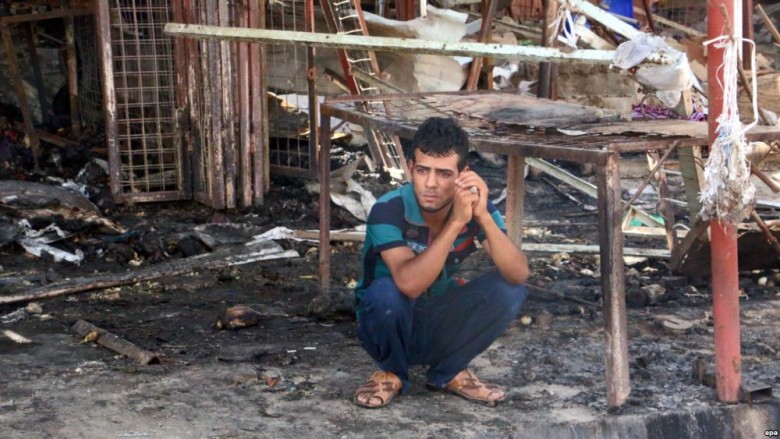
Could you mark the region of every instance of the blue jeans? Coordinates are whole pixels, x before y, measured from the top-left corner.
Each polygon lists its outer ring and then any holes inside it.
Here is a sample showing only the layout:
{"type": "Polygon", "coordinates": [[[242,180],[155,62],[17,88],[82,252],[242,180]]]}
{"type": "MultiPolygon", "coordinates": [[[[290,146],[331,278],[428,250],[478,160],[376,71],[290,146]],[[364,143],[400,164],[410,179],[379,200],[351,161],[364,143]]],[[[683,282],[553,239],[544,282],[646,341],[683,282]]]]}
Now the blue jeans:
{"type": "Polygon", "coordinates": [[[498,272],[492,271],[436,297],[425,294],[416,299],[411,299],[399,291],[392,278],[382,278],[375,280],[365,292],[358,305],[359,311],[357,334],[361,344],[382,370],[393,372],[402,380],[404,394],[409,388],[409,366],[414,365],[428,365],[427,378],[428,384],[438,387],[444,387],[478,355],[490,346],[506,329],[517,316],[528,293],[526,286],[507,283],[498,272]]]}

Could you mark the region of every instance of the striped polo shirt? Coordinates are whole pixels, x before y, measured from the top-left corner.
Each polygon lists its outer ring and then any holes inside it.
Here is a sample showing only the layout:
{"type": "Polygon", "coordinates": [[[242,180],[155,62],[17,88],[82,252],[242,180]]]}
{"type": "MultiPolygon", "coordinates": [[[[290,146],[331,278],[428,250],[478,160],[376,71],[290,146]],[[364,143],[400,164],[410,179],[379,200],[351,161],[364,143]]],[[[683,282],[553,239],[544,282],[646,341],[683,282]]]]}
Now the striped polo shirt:
{"type": "MultiPolygon", "coordinates": [[[[391,276],[390,270],[381,257],[380,252],[400,246],[406,246],[412,249],[415,254],[419,254],[429,247],[430,231],[421,214],[414,192],[414,186],[408,183],[380,197],[372,208],[368,218],[366,236],[361,255],[361,278],[356,288],[356,298],[358,302],[364,292],[374,280],[391,276]]],[[[462,261],[476,250],[475,239],[484,240],[486,235],[473,218],[460,232],[451,248],[444,267],[436,280],[426,292],[432,295],[441,295],[456,284],[456,274],[462,261]]],[[[506,234],[506,227],[502,216],[493,204],[488,200],[488,210],[501,230],[506,234]]]]}

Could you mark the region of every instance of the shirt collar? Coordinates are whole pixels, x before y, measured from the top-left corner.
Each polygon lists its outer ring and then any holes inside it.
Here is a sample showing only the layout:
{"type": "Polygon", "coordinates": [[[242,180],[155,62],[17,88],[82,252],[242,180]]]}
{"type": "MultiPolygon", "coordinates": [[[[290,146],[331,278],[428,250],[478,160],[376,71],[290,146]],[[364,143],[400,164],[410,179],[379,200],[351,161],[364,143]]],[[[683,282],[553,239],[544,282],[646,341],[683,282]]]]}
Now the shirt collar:
{"type": "Polygon", "coordinates": [[[422,217],[419,205],[415,196],[413,184],[408,183],[400,188],[401,193],[404,204],[405,220],[409,223],[419,226],[427,226],[424,219],[422,217]]]}

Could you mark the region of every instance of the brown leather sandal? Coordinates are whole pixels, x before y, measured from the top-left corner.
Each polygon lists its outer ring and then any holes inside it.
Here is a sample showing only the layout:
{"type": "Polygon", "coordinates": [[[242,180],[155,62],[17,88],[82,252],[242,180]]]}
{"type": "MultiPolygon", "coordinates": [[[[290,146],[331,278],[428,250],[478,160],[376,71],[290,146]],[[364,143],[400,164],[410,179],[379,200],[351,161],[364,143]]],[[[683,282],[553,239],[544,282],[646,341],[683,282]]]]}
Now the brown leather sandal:
{"type": "Polygon", "coordinates": [[[468,400],[486,405],[491,407],[506,399],[506,395],[502,389],[495,385],[483,382],[471,371],[467,370],[463,370],[454,377],[447,386],[443,388],[439,388],[429,385],[428,389],[443,391],[454,394],[468,400]]]}
{"type": "Polygon", "coordinates": [[[383,371],[377,371],[371,375],[368,381],[361,385],[355,392],[353,397],[353,401],[356,405],[367,408],[379,408],[388,405],[396,395],[400,393],[402,386],[400,378],[391,372],[383,371]]]}

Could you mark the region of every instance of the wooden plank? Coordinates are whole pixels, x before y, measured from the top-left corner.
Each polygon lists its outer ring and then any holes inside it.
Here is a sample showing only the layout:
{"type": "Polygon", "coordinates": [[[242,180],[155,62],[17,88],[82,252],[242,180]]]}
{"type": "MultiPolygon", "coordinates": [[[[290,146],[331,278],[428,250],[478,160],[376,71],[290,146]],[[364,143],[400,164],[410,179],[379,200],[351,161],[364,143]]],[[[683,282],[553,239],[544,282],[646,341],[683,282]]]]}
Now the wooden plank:
{"type": "MultiPolygon", "coordinates": [[[[587,49],[565,52],[553,48],[464,42],[450,42],[384,37],[345,35],[272,30],[229,28],[206,25],[189,25],[177,23],[167,23],[164,32],[170,35],[180,35],[192,38],[205,39],[234,40],[270,44],[286,43],[291,45],[323,47],[337,49],[358,49],[393,52],[421,53],[439,55],[480,57],[489,56],[497,58],[535,62],[546,61],[564,63],[612,64],[615,51],[606,51],[587,49]]],[[[651,57],[650,61],[659,61],[651,57]]]]}
{"type": "MultiPolygon", "coordinates": [[[[216,171],[222,170],[224,174],[224,193],[225,207],[231,209],[236,207],[236,158],[234,122],[235,118],[233,94],[233,76],[231,42],[222,40],[219,44],[219,56],[221,91],[219,95],[221,99],[220,105],[221,111],[220,133],[224,157],[221,167],[215,167],[216,171]]],[[[231,22],[228,2],[218,0],[218,22],[220,26],[231,26],[231,22]]]]}
{"type": "Polygon", "coordinates": [[[447,106],[449,110],[493,122],[541,128],[556,128],[570,125],[585,124],[607,123],[612,124],[619,121],[619,115],[615,112],[594,107],[515,94],[506,95],[499,93],[493,94],[463,95],[436,95],[436,101],[447,106]]]}
{"type": "MultiPolygon", "coordinates": [[[[496,15],[496,11],[498,0],[482,0],[482,19],[478,39],[479,43],[490,43],[491,39],[492,25],[496,15]]],[[[488,58],[473,58],[470,67],[465,88],[465,90],[476,90],[479,78],[481,74],[483,64],[487,66],[488,58]]],[[[492,74],[491,72],[491,79],[486,83],[491,85],[486,89],[492,89],[492,74]]]]}
{"type": "MultiPolygon", "coordinates": [[[[559,7],[559,3],[555,0],[546,0],[543,2],[544,14],[542,26],[542,47],[556,47],[557,36],[557,32],[553,32],[552,26],[557,18],[559,7]]],[[[557,68],[554,68],[554,63],[545,62],[539,63],[539,69],[537,85],[537,96],[541,98],[549,98],[553,99],[555,75],[557,77],[557,68]]]]}
{"type": "MultiPolygon", "coordinates": [[[[206,120],[202,113],[203,98],[202,93],[204,89],[202,62],[200,47],[201,43],[191,39],[185,39],[186,58],[182,67],[186,67],[186,93],[189,113],[188,128],[185,132],[185,155],[189,156],[188,163],[191,171],[188,185],[186,186],[194,197],[203,197],[206,182],[206,177],[204,173],[204,140],[207,139],[208,131],[206,120]]],[[[185,22],[194,23],[198,20],[193,0],[182,0],[182,11],[185,22]]]]}
{"type": "MultiPolygon", "coordinates": [[[[220,79],[220,46],[218,40],[208,40],[206,47],[207,72],[205,77],[210,78],[205,92],[207,112],[210,116],[210,124],[211,128],[208,151],[211,161],[206,160],[207,170],[210,175],[209,181],[211,182],[210,192],[211,206],[218,209],[224,209],[226,205],[225,195],[224,156],[222,137],[223,110],[220,99],[222,95],[220,88],[222,83],[220,79]]],[[[218,0],[206,0],[205,7],[206,22],[212,25],[218,24],[218,0]]]]}
{"type": "Polygon", "coordinates": [[[522,248],[523,223],[524,211],[525,183],[525,157],[517,154],[513,154],[508,156],[507,173],[506,222],[509,236],[515,244],[522,248]]]}
{"type": "Polygon", "coordinates": [[[620,220],[622,211],[620,205],[621,195],[619,169],[617,155],[611,155],[606,164],[598,166],[597,172],[599,195],[598,199],[599,215],[599,230],[601,269],[604,305],[606,344],[606,378],[607,402],[610,407],[619,407],[625,402],[631,391],[628,362],[625,286],[623,256],[623,240],[620,220]]]}
{"type": "Polygon", "coordinates": [[[92,15],[93,12],[87,9],[58,9],[49,12],[13,15],[0,17],[0,24],[7,24],[27,22],[38,21],[61,18],[83,16],[88,15],[92,15]]]}
{"type": "MultiPolygon", "coordinates": [[[[696,37],[706,37],[706,34],[689,27],[683,25],[673,21],[657,15],[653,15],[653,19],[658,23],[666,26],[683,32],[689,35],[696,37]]],[[[646,15],[644,8],[634,6],[634,12],[641,15],[646,15]]]]}
{"type": "Polygon", "coordinates": [[[27,45],[27,49],[35,83],[35,88],[37,92],[40,110],[41,110],[41,121],[45,123],[50,122],[52,114],[51,106],[46,98],[46,92],[35,41],[34,31],[31,23],[24,23],[24,31],[27,45]]]}
{"type": "MultiPolygon", "coordinates": [[[[267,189],[266,178],[269,168],[266,154],[268,150],[266,142],[266,127],[267,121],[265,107],[262,103],[267,103],[265,90],[265,77],[262,73],[262,67],[265,59],[263,46],[257,44],[250,44],[249,51],[251,97],[250,102],[252,110],[251,119],[251,135],[252,171],[253,197],[252,202],[255,207],[262,204],[264,200],[264,195],[267,189]]],[[[264,9],[259,7],[259,0],[249,0],[249,28],[255,28],[264,26],[264,9]]]]}
{"type": "Polygon", "coordinates": [[[96,10],[97,43],[102,75],[103,93],[103,103],[105,116],[106,142],[107,140],[110,175],[110,187],[113,198],[117,202],[123,202],[120,174],[121,165],[120,161],[117,126],[117,106],[113,64],[113,53],[111,41],[110,14],[108,0],[99,0],[95,2],[96,10]]]}
{"type": "Polygon", "coordinates": [[[682,147],[678,148],[678,158],[680,169],[682,173],[683,182],[690,218],[694,218],[701,212],[702,206],[699,196],[704,180],[703,171],[703,161],[701,153],[701,148],[697,146],[691,147],[682,147]]]}
{"type": "Polygon", "coordinates": [[[331,118],[322,114],[320,125],[321,134],[320,138],[322,140],[319,153],[318,168],[318,176],[320,188],[319,203],[319,238],[320,242],[319,249],[319,284],[321,292],[329,291],[330,285],[330,218],[331,214],[330,203],[330,163],[331,141],[329,133],[331,129],[331,118]]]}
{"type": "Polygon", "coordinates": [[[75,26],[73,17],[69,17],[65,19],[66,68],[67,72],[67,80],[69,96],[69,103],[71,123],[71,130],[74,137],[79,138],[81,135],[81,124],[79,106],[79,98],[77,56],[75,42],[75,26]]]}
{"type": "Polygon", "coordinates": [[[756,10],[758,11],[760,16],[764,23],[770,31],[776,44],[780,44],[780,33],[770,17],[766,13],[761,4],[756,4],[756,10]]]}
{"type": "MultiPolygon", "coordinates": [[[[239,173],[239,206],[249,208],[252,204],[252,163],[250,149],[250,117],[251,117],[249,71],[249,43],[239,42],[237,50],[238,75],[239,141],[239,161],[240,166],[239,173]]],[[[248,27],[248,1],[237,6],[238,25],[242,27],[248,27]]]]}
{"type": "Polygon", "coordinates": [[[96,326],[84,320],[79,320],[73,325],[72,329],[81,336],[104,347],[128,357],[141,365],[146,365],[159,363],[159,357],[152,352],[145,350],[130,342],[110,332],[96,326]]]}
{"type": "MultiPolygon", "coordinates": [[[[187,76],[187,49],[188,39],[180,38],[174,38],[174,88],[175,92],[174,131],[173,142],[175,151],[180,159],[179,165],[181,169],[179,173],[181,180],[178,185],[183,191],[183,197],[189,199],[192,193],[191,182],[192,157],[188,150],[192,140],[192,133],[189,128],[188,115],[186,111],[187,105],[187,92],[186,88],[187,76]]],[[[185,20],[182,8],[182,0],[175,0],[172,4],[173,19],[179,21],[185,20]]]]}

